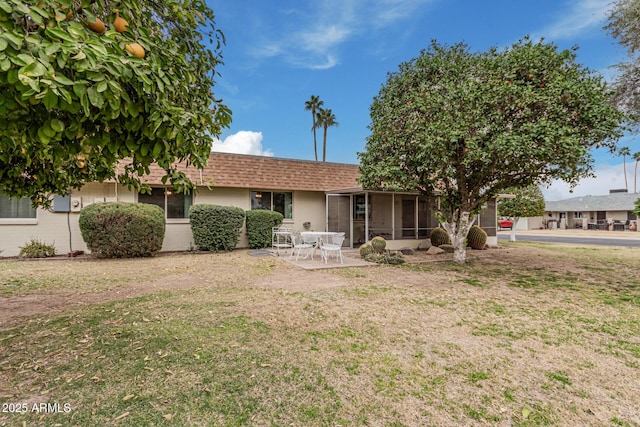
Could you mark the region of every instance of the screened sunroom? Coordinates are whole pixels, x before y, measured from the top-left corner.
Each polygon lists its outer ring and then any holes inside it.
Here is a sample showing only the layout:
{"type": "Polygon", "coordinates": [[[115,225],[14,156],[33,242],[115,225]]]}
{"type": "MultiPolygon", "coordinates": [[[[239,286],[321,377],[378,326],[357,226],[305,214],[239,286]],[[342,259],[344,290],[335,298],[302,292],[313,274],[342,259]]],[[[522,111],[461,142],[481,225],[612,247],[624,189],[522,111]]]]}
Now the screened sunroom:
{"type": "MultiPolygon", "coordinates": [[[[359,189],[346,189],[326,192],[326,230],[332,232],[345,232],[344,246],[354,248],[376,236],[385,237],[389,249],[398,249],[404,247],[418,248],[423,246],[433,229],[440,226],[435,214],[438,201],[436,197],[427,197],[414,192],[393,192],[371,191],[359,189]]],[[[485,206],[474,222],[479,225],[488,233],[488,244],[497,244],[496,231],[496,205],[494,199],[485,206]]]]}

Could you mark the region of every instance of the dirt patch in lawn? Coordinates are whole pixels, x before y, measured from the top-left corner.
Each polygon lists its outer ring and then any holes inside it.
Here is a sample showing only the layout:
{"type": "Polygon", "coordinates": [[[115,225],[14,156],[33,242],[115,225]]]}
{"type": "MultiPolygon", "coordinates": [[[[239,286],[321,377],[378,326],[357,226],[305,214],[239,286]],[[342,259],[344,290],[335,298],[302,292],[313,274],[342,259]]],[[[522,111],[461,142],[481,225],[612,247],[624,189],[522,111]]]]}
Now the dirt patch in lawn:
{"type": "MultiPolygon", "coordinates": [[[[349,286],[349,277],[362,276],[367,268],[356,268],[331,271],[306,271],[291,266],[276,257],[248,257],[246,251],[237,251],[232,254],[168,254],[154,259],[120,260],[93,260],[87,257],[67,260],[0,261],[0,268],[7,267],[14,272],[0,276],[0,285],[11,286],[12,282],[26,280],[33,277],[44,282],[38,287],[22,292],[19,286],[14,286],[18,295],[0,297],[0,329],[5,329],[20,323],[20,319],[40,314],[57,313],[74,306],[100,303],[136,297],[160,291],[181,290],[211,286],[219,286],[248,279],[243,283],[249,286],[297,292],[314,291],[349,286]],[[47,278],[54,275],[59,282],[59,276],[63,276],[62,282],[53,287],[48,286],[47,278]]],[[[512,270],[524,265],[533,266],[537,269],[564,274],[585,274],[585,265],[560,260],[552,256],[544,249],[528,247],[524,248],[505,248],[501,247],[482,251],[468,251],[470,263],[485,263],[499,269],[512,270]]],[[[421,251],[405,257],[408,264],[427,266],[418,272],[376,266],[368,267],[369,275],[380,285],[399,285],[441,289],[443,284],[459,282],[460,278],[453,278],[450,269],[429,267],[433,262],[450,262],[451,254],[431,256],[421,251]],[[425,278],[425,271],[429,271],[429,277],[425,278]]],[[[608,271],[605,265],[601,271],[608,271]]]]}
{"type": "MultiPolygon", "coordinates": [[[[95,260],[87,256],[69,259],[63,257],[35,260],[0,260],[0,268],[5,267],[4,275],[0,274],[0,285],[9,296],[0,296],[0,329],[6,329],[20,324],[21,319],[37,315],[58,313],[75,306],[128,299],[160,291],[181,290],[228,284],[228,279],[240,280],[243,276],[250,279],[246,284],[253,287],[278,289],[295,292],[321,290],[348,286],[350,282],[339,273],[324,271],[308,271],[293,267],[276,257],[252,257],[245,251],[237,251],[232,254],[165,254],[153,259],[117,260],[95,260]],[[11,296],[12,287],[18,295],[11,296]],[[256,278],[250,272],[257,269],[256,278]],[[277,265],[277,271],[270,271],[277,265]]],[[[452,254],[430,256],[423,252],[405,257],[408,263],[425,263],[450,261],[452,254]]],[[[509,252],[499,249],[470,253],[470,260],[481,256],[491,258],[509,252]]],[[[404,272],[401,278],[395,271],[391,280],[400,283],[415,280],[410,272],[404,272]]],[[[515,253],[510,257],[518,257],[515,253]]]]}
{"type": "MultiPolygon", "coordinates": [[[[637,273],[638,250],[534,244],[508,244],[504,248],[479,251],[467,265],[439,262],[420,252],[407,258],[411,265],[306,271],[271,256],[255,257],[242,250],[227,254],[174,254],[147,260],[0,261],[0,395],[27,402],[35,394],[73,401],[77,425],[115,424],[125,414],[130,425],[159,424],[169,416],[181,425],[640,425],[640,374],[640,280],[637,273]],[[158,297],[134,300],[130,298],[154,294],[158,297]]],[[[33,414],[11,418],[0,413],[0,422],[32,421],[33,414]]]]}
{"type": "Polygon", "coordinates": [[[88,257],[70,259],[18,260],[0,260],[0,288],[5,296],[0,296],[0,330],[18,325],[26,318],[38,315],[59,313],[77,306],[128,299],[157,292],[183,290],[240,283],[256,274],[266,272],[275,265],[275,261],[249,257],[244,250],[228,254],[165,254],[152,259],[112,260],[94,260],[88,257]]]}
{"type": "Polygon", "coordinates": [[[3,308],[0,312],[0,328],[5,328],[13,326],[19,323],[21,318],[42,314],[50,314],[60,312],[71,307],[82,305],[102,303],[104,302],[131,298],[163,290],[175,290],[192,288],[198,284],[197,278],[190,274],[173,275],[150,281],[132,283],[125,287],[99,292],[73,293],[62,292],[51,294],[32,294],[21,296],[0,298],[0,304],[3,308]]]}

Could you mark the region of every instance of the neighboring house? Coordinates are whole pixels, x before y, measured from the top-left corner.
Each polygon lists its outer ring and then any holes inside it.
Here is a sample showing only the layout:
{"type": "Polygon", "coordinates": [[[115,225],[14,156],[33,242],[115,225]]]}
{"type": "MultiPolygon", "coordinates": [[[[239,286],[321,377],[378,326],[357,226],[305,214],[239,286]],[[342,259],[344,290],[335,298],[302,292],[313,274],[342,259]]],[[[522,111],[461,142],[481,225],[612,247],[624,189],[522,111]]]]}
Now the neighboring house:
{"type": "Polygon", "coordinates": [[[640,194],[632,194],[624,192],[615,192],[607,195],[577,197],[559,201],[552,201],[546,202],[545,213],[542,223],[548,228],[557,228],[564,229],[568,228],[624,230],[636,223],[638,218],[632,211],[635,209],[635,202],[640,198],[640,194]]]}
{"type": "MultiPolygon", "coordinates": [[[[58,253],[87,249],[80,232],[78,222],[79,212],[89,204],[114,201],[149,203],[164,208],[167,224],[162,251],[185,251],[193,248],[193,240],[188,219],[189,208],[195,204],[213,204],[239,207],[245,210],[256,209],[268,209],[283,213],[285,225],[297,231],[310,230],[342,231],[346,233],[345,246],[354,247],[376,235],[381,235],[390,240],[388,248],[418,247],[438,224],[433,213],[434,199],[429,199],[414,193],[399,193],[364,191],[358,186],[357,180],[360,175],[358,165],[309,161],[212,152],[206,168],[201,171],[193,167],[183,169],[189,178],[199,186],[195,196],[176,193],[161,182],[163,171],[156,167],[144,179],[152,188],[151,194],[140,194],[114,182],[90,183],[66,198],[56,197],[52,210],[32,209],[28,199],[13,199],[0,195],[0,256],[16,256],[23,245],[33,238],[55,245],[58,253]]],[[[488,204],[479,217],[480,224],[489,234],[488,245],[497,244],[495,200],[488,204]]],[[[238,247],[248,247],[247,236],[243,231],[238,247]]]]}

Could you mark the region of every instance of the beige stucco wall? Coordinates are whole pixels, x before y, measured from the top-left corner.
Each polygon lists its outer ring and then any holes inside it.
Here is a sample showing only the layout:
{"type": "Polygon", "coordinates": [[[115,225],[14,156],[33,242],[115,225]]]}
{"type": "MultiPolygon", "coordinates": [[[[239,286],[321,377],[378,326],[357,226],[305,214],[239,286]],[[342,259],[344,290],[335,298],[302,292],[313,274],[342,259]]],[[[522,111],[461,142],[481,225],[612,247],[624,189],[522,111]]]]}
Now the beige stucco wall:
{"type": "MultiPolygon", "coordinates": [[[[0,250],[3,251],[0,256],[17,256],[23,246],[33,238],[49,244],[54,244],[58,254],[64,254],[72,250],[80,250],[87,251],[86,245],[82,239],[78,223],[79,212],[64,213],[38,209],[34,223],[12,225],[6,222],[0,224],[0,250]]],[[[120,201],[133,201],[133,194],[120,185],[117,189],[114,183],[88,184],[78,191],[73,191],[71,195],[72,200],[79,200],[82,206],[87,206],[98,201],[115,200],[116,192],[120,201]]]]}
{"type": "MultiPolygon", "coordinates": [[[[296,231],[304,231],[303,223],[310,222],[310,230],[325,231],[325,198],[324,194],[320,192],[294,191],[292,197],[292,219],[284,219],[283,226],[289,227],[296,231]]],[[[210,190],[206,189],[200,189],[195,199],[195,204],[215,204],[225,206],[236,206],[248,211],[251,207],[251,189],[225,188],[217,188],[215,187],[210,190]]],[[[242,248],[248,247],[248,239],[246,235],[246,231],[244,227],[237,247],[242,248]]]]}
{"type": "MultiPolygon", "coordinates": [[[[542,222],[544,218],[543,216],[539,216],[537,217],[529,217],[527,218],[526,229],[532,230],[536,229],[540,229],[543,227],[542,222]]],[[[520,225],[518,225],[517,229],[520,229],[520,225]]]]}
{"type": "MultiPolygon", "coordinates": [[[[78,224],[79,212],[73,212],[68,215],[71,228],[71,248],[69,244],[69,233],[67,223],[67,213],[55,213],[38,209],[36,221],[31,220],[32,224],[0,224],[0,256],[17,256],[21,247],[33,237],[55,245],[59,254],[66,254],[70,249],[88,251],[82,239],[78,224]]],[[[311,231],[324,231],[326,214],[325,195],[321,192],[293,191],[292,218],[284,220],[284,225],[296,231],[304,231],[304,223],[309,221],[311,231]]],[[[102,201],[116,201],[133,202],[137,201],[137,194],[112,183],[92,183],[72,193],[72,200],[80,200],[83,206],[102,201]]],[[[210,189],[202,187],[194,197],[194,204],[213,204],[239,207],[244,210],[251,209],[250,189],[227,188],[214,187],[210,189]]],[[[194,248],[193,239],[188,219],[167,220],[165,237],[162,251],[186,251],[194,248]]],[[[376,212],[372,216],[371,226],[392,228],[393,224],[391,212],[391,195],[373,200],[377,204],[382,201],[381,207],[387,207],[376,212]]],[[[426,240],[402,239],[388,242],[389,249],[399,249],[405,247],[418,248],[426,246],[426,240]]],[[[237,247],[244,248],[248,246],[248,240],[244,228],[237,247]]],[[[494,236],[489,236],[488,245],[496,245],[498,239],[494,236]]],[[[396,229],[401,230],[401,215],[396,215],[396,229]]],[[[396,203],[400,202],[401,198],[397,196],[396,203]]],[[[354,229],[358,226],[354,221],[354,229]]]]}
{"type": "MultiPolygon", "coordinates": [[[[69,228],[67,224],[67,213],[56,213],[38,209],[36,220],[23,221],[19,224],[6,222],[0,224],[0,256],[18,256],[21,247],[31,239],[35,238],[50,244],[55,244],[58,254],[65,254],[71,250],[89,251],[82,239],[78,223],[79,212],[69,212],[69,221],[71,232],[71,247],[69,243],[69,228]]],[[[292,228],[296,231],[302,231],[304,222],[311,222],[310,230],[325,230],[325,197],[323,192],[313,192],[295,191],[293,195],[293,206],[292,219],[285,220],[284,225],[292,228]]],[[[82,208],[97,202],[110,201],[137,202],[137,194],[112,183],[92,183],[86,185],[79,191],[74,191],[71,196],[73,200],[79,200],[82,208]]],[[[250,189],[221,188],[214,187],[210,190],[206,188],[200,188],[194,199],[194,204],[212,204],[241,207],[244,211],[250,209],[250,189]]],[[[162,251],[186,251],[194,248],[193,239],[188,219],[170,220],[167,221],[162,251]]],[[[244,227],[237,247],[242,248],[249,246],[244,227]]]]}
{"type": "Polygon", "coordinates": [[[325,199],[324,193],[299,191],[293,193],[293,204],[292,221],[285,221],[296,231],[305,231],[303,225],[306,221],[310,223],[309,231],[325,231],[326,227],[325,218],[326,214],[325,199]]]}
{"type": "MultiPolygon", "coordinates": [[[[20,224],[16,225],[0,224],[0,256],[16,256],[20,253],[20,248],[30,241],[32,238],[48,244],[54,244],[58,253],[66,253],[70,250],[69,243],[69,228],[67,224],[67,213],[54,213],[38,208],[36,222],[32,224],[20,224]]],[[[86,250],[86,247],[81,237],[78,225],[78,214],[72,213],[69,216],[69,222],[71,230],[71,245],[73,250],[86,250]]]]}
{"type": "Polygon", "coordinates": [[[609,222],[615,221],[615,220],[619,221],[623,221],[623,222],[627,220],[627,212],[625,211],[607,211],[606,213],[606,217],[609,222]]]}

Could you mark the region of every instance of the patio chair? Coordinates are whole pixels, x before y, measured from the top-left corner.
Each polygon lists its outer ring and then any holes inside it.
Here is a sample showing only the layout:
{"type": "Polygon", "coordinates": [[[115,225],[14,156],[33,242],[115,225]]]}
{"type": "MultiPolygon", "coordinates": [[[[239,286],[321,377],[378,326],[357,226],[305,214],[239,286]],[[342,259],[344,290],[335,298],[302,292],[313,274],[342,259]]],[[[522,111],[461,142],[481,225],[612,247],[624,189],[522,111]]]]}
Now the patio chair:
{"type": "Polygon", "coordinates": [[[326,239],[321,237],[319,247],[320,245],[321,255],[327,265],[329,256],[333,253],[336,257],[336,261],[339,260],[341,264],[344,264],[342,252],[342,245],[345,239],[344,233],[338,234],[331,234],[326,239]]]}
{"type": "Polygon", "coordinates": [[[313,244],[304,242],[304,239],[298,234],[292,234],[291,237],[292,246],[292,250],[289,258],[293,258],[294,252],[296,255],[295,261],[297,261],[302,252],[307,252],[303,257],[305,260],[309,255],[313,261],[313,254],[315,247],[313,244]]]}
{"type": "Polygon", "coordinates": [[[318,236],[313,234],[301,233],[302,240],[304,244],[308,244],[312,245],[311,256],[312,260],[315,253],[316,249],[318,249],[319,245],[318,240],[318,236]]]}

